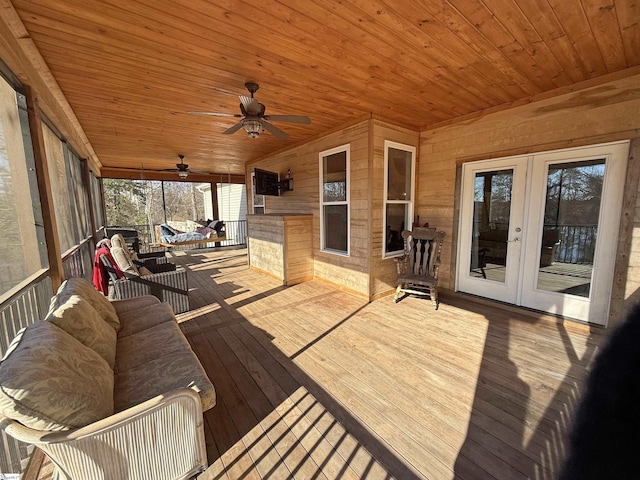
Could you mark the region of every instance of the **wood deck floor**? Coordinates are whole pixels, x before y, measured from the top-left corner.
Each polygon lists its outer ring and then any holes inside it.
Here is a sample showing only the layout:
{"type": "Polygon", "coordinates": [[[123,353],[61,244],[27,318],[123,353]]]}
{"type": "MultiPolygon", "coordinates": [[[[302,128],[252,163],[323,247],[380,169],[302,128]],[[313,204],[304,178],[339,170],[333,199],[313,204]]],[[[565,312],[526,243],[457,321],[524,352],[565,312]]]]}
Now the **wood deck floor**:
{"type": "Polygon", "coordinates": [[[205,414],[209,468],[201,479],[313,478],[482,479],[554,478],[565,452],[564,441],[585,374],[605,335],[602,330],[518,309],[474,301],[460,296],[444,296],[439,311],[434,311],[429,300],[409,297],[394,305],[391,296],[371,303],[315,280],[284,289],[276,280],[247,269],[245,250],[174,252],[175,261],[189,269],[192,310],[179,316],[181,325],[215,385],[218,396],[217,406],[205,414]]]}
{"type": "Polygon", "coordinates": [[[443,296],[439,311],[434,311],[428,299],[408,297],[394,305],[391,296],[370,303],[315,280],[284,289],[276,280],[248,269],[245,250],[170,252],[169,257],[189,270],[191,311],[178,316],[179,322],[217,389],[217,406],[204,414],[209,467],[200,480],[287,479],[555,479],[565,451],[565,439],[586,373],[607,332],[519,309],[454,295],[443,296]]]}

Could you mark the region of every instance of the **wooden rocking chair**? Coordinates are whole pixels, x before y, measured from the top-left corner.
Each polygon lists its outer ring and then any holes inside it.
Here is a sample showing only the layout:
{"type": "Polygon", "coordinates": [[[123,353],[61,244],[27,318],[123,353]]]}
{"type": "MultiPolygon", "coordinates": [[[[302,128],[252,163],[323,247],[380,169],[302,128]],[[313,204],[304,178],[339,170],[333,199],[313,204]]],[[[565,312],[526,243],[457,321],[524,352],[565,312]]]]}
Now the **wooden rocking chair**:
{"type": "Polygon", "coordinates": [[[404,255],[397,259],[398,277],[398,286],[394,298],[394,304],[399,301],[401,292],[406,294],[429,295],[436,311],[439,305],[437,287],[439,266],[441,262],[440,255],[445,234],[443,231],[437,232],[435,228],[416,228],[412,231],[405,230],[401,233],[405,243],[404,255]]]}

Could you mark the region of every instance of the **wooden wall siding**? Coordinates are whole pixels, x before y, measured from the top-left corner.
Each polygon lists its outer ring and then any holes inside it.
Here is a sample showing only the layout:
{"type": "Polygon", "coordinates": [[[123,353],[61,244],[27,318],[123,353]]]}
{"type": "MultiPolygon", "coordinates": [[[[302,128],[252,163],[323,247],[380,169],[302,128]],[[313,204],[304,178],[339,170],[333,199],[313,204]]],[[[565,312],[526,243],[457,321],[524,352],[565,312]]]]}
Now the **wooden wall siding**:
{"type": "Polygon", "coordinates": [[[313,278],[312,244],[313,222],[313,215],[289,215],[267,214],[265,215],[247,215],[247,221],[249,236],[250,265],[252,269],[266,273],[282,281],[285,286],[293,285],[313,278]]]}
{"type": "Polygon", "coordinates": [[[616,267],[615,282],[616,289],[612,299],[611,316],[620,315],[628,306],[640,301],[640,136],[631,141],[629,159],[630,163],[627,170],[627,185],[628,189],[625,193],[621,223],[621,233],[618,246],[619,250],[616,267]],[[634,187],[633,191],[629,190],[634,187]]]}
{"type": "MultiPolygon", "coordinates": [[[[460,123],[422,132],[420,143],[420,162],[418,212],[424,212],[424,220],[443,228],[447,233],[442,254],[441,282],[444,287],[453,288],[455,267],[452,246],[452,235],[457,220],[455,191],[456,187],[456,166],[462,162],[586,145],[637,137],[640,133],[640,75],[614,81],[607,84],[529,104],[506,111],[498,112],[460,123]]],[[[635,290],[640,284],[640,278],[630,280],[625,288],[635,290]]]]}
{"type": "Polygon", "coordinates": [[[313,250],[312,246],[313,228],[313,216],[309,216],[291,217],[285,217],[285,237],[284,241],[285,251],[285,259],[286,285],[292,285],[313,279],[313,262],[312,258],[313,250]]]}
{"type": "Polygon", "coordinates": [[[267,213],[313,213],[313,239],[314,277],[338,284],[362,295],[369,296],[369,192],[368,173],[369,163],[368,130],[369,122],[365,121],[339,131],[288,151],[248,164],[245,172],[246,178],[251,178],[251,173],[255,167],[271,171],[279,172],[282,178],[289,168],[294,179],[294,191],[285,193],[279,197],[265,196],[265,208],[267,213]],[[351,177],[350,196],[351,200],[350,243],[350,257],[320,252],[319,187],[319,152],[345,144],[350,144],[350,169],[351,177]]]}
{"type": "Polygon", "coordinates": [[[247,218],[248,240],[248,248],[251,253],[249,257],[251,268],[271,275],[283,281],[285,277],[283,257],[284,259],[284,223],[282,217],[269,217],[259,218],[259,216],[249,215],[247,218]]]}
{"type": "MultiPolygon", "coordinates": [[[[370,173],[372,185],[371,192],[372,200],[370,260],[371,264],[371,298],[375,298],[386,293],[390,293],[396,288],[397,272],[395,258],[382,259],[385,238],[383,234],[384,218],[384,141],[388,140],[416,147],[416,161],[418,161],[419,132],[406,129],[378,121],[374,121],[372,126],[373,136],[372,160],[370,173]]],[[[417,201],[414,207],[417,214],[421,215],[421,222],[423,217],[417,210],[417,201]]],[[[416,187],[416,196],[419,189],[416,187]]]]}

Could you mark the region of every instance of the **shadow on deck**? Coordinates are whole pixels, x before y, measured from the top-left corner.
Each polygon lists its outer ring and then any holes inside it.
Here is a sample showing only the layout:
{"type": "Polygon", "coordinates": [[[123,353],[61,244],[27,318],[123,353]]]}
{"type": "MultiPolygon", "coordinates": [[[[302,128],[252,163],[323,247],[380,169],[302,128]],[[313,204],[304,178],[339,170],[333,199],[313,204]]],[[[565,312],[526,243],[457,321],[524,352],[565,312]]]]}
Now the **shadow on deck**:
{"type": "Polygon", "coordinates": [[[371,303],[314,281],[286,288],[273,279],[248,270],[245,249],[219,252],[175,253],[175,261],[188,269],[192,310],[177,318],[216,388],[219,403],[205,415],[209,468],[201,479],[284,478],[394,478],[469,479],[554,478],[565,453],[565,438],[586,371],[605,335],[588,327],[508,307],[478,303],[461,296],[447,295],[436,313],[426,299],[408,298],[394,306],[390,296],[371,303]]]}

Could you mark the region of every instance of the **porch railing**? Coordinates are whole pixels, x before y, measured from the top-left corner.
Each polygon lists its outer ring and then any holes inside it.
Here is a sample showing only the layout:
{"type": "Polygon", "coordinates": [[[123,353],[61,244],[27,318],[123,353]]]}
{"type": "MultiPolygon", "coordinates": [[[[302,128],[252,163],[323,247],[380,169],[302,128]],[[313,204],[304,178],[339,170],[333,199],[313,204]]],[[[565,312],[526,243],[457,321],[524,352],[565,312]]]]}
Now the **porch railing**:
{"type": "MultiPolygon", "coordinates": [[[[561,225],[549,224],[544,226],[544,230],[558,230],[560,242],[555,249],[553,261],[571,264],[592,264],[594,256],[597,234],[597,225],[583,225],[569,224],[561,225]]],[[[492,230],[505,230],[509,227],[509,223],[492,222],[492,230]]],[[[474,226],[475,231],[478,232],[487,227],[477,221],[474,226]]]]}
{"type": "MultiPolygon", "coordinates": [[[[230,221],[224,220],[225,226],[226,236],[229,240],[221,242],[221,246],[237,246],[246,245],[247,241],[247,237],[246,220],[230,221]]],[[[110,226],[107,228],[126,228],[138,230],[138,237],[140,241],[140,252],[145,253],[151,250],[150,245],[155,242],[154,235],[149,229],[149,225],[143,224],[138,224],[134,225],[126,225],[110,226]]]]}
{"type": "Polygon", "coordinates": [[[544,227],[550,229],[557,228],[560,232],[560,243],[556,250],[554,260],[561,263],[580,264],[593,264],[597,233],[597,225],[561,225],[556,227],[552,226],[544,227]]]}

